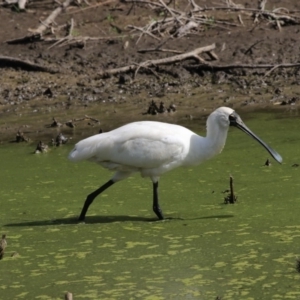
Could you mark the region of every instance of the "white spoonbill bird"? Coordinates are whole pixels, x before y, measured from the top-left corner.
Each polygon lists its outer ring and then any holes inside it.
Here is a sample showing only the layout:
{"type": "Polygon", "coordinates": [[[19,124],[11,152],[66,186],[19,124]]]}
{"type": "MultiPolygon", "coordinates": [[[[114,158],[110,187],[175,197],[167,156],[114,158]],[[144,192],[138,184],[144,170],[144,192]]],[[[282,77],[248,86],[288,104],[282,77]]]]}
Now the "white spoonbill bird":
{"type": "Polygon", "coordinates": [[[86,159],[94,161],[106,168],[115,172],[111,179],[99,188],[87,196],[86,200],[78,220],[83,221],[89,207],[95,198],[105,190],[117,182],[126,178],[135,172],[139,172],[142,177],[150,177],[153,184],[153,210],[159,219],[164,219],[162,211],[159,205],[158,190],[158,184],[160,176],[164,173],[180,166],[191,166],[199,164],[213,157],[221,152],[225,144],[229,126],[235,126],[254,138],[270,153],[277,162],[282,163],[282,157],[251,131],[243,122],[239,116],[233,109],[226,107],[220,107],[210,114],[207,120],[207,133],[206,137],[202,137],[182,126],[153,121],[143,121],[130,123],[109,132],[95,135],[80,141],[76,145],[69,155],[69,159],[75,162],[86,159]]]}

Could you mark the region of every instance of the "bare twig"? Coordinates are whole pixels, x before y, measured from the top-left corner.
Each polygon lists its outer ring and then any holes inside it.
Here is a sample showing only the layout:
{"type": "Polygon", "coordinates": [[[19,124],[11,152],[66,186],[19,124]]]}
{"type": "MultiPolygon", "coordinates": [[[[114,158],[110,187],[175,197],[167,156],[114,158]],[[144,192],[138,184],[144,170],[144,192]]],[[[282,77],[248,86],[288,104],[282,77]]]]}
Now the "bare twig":
{"type": "Polygon", "coordinates": [[[259,2],[258,9],[262,11],[266,10],[265,9],[265,6],[267,2],[267,0],[259,0],[259,2]]]}
{"type": "Polygon", "coordinates": [[[7,41],[5,42],[11,44],[26,43],[34,41],[42,40],[42,38],[43,34],[46,29],[51,27],[51,25],[59,14],[60,14],[71,4],[73,0],[65,0],[65,2],[64,2],[51,13],[46,20],[41,21],[41,22],[40,26],[36,29],[30,30],[32,34],[24,37],[12,40],[7,41]]]}
{"type": "Polygon", "coordinates": [[[139,41],[143,34],[146,34],[157,40],[161,40],[159,38],[154,35],[150,32],[149,31],[147,28],[145,31],[145,29],[137,27],[132,25],[128,25],[127,27],[132,29],[136,29],[137,30],[142,31],[142,33],[136,43],[137,45],[139,41]]]}
{"type": "Polygon", "coordinates": [[[244,53],[246,55],[251,52],[252,52],[252,50],[255,46],[265,40],[262,40],[264,39],[260,40],[257,41],[248,48],[244,53]]]}
{"type": "Polygon", "coordinates": [[[39,34],[42,36],[44,31],[53,23],[57,16],[63,12],[71,3],[74,0],[65,0],[65,2],[63,2],[61,6],[58,7],[50,14],[46,20],[44,20],[42,24],[35,30],[34,31],[35,34],[39,34]]]}
{"type": "Polygon", "coordinates": [[[184,25],[183,23],[176,15],[163,1],[164,0],[159,0],[159,1],[165,9],[167,9],[171,16],[176,19],[176,21],[182,25],[184,25]]]}
{"type": "Polygon", "coordinates": [[[86,10],[95,8],[101,6],[106,5],[117,1],[115,0],[107,0],[109,1],[102,2],[92,5],[87,4],[90,6],[82,8],[78,10],[70,12],[67,14],[72,14],[79,13],[86,10]]]}
{"type": "Polygon", "coordinates": [[[189,1],[191,4],[193,8],[193,10],[198,10],[203,9],[201,7],[196,4],[194,0],[189,0],[189,1]]]}
{"type": "Polygon", "coordinates": [[[73,17],[70,21],[69,29],[68,31],[68,35],[65,37],[60,39],[48,48],[49,49],[50,49],[58,45],[58,44],[62,44],[60,45],[62,46],[67,42],[73,38],[72,35],[72,34],[74,27],[74,22],[73,17]]]}
{"type": "Polygon", "coordinates": [[[140,53],[155,52],[166,52],[180,54],[184,52],[182,51],[174,50],[170,49],[158,48],[151,48],[147,49],[141,49],[136,52],[140,53]]]}
{"type": "Polygon", "coordinates": [[[241,15],[239,13],[238,18],[238,19],[242,26],[245,26],[242,19],[241,15]]]}
{"type": "Polygon", "coordinates": [[[273,71],[280,67],[280,65],[275,65],[275,66],[271,68],[268,72],[265,73],[264,77],[266,77],[270,75],[273,71]]]}
{"type": "Polygon", "coordinates": [[[99,37],[79,36],[75,36],[77,37],[72,36],[71,38],[62,38],[58,39],[54,38],[45,38],[44,41],[47,42],[55,43],[55,45],[51,45],[48,49],[58,45],[58,47],[62,47],[67,45],[78,44],[84,44],[89,41],[109,40],[123,39],[123,38],[127,36],[118,36],[110,37],[112,36],[103,37],[99,37]]]}

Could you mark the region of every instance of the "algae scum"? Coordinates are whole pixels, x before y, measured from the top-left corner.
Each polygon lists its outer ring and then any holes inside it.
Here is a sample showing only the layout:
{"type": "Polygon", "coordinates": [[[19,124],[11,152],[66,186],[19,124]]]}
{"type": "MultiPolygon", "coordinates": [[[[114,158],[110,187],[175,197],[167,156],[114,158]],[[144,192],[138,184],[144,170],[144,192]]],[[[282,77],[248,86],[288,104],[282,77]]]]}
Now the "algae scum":
{"type": "Polygon", "coordinates": [[[236,129],[230,129],[226,146],[222,154],[195,168],[179,169],[164,175],[160,182],[161,207],[169,220],[157,222],[152,209],[152,183],[135,176],[117,184],[99,196],[91,206],[84,224],[78,224],[76,220],[87,194],[109,179],[110,173],[91,163],[71,164],[66,157],[72,145],[53,149],[46,154],[34,155],[32,145],[11,144],[1,147],[1,209],[0,213],[1,233],[6,233],[8,245],[4,257],[0,262],[0,299],[62,299],[65,292],[71,291],[75,299],[214,299],[219,295],[223,299],[300,299],[300,275],[295,268],[297,259],[300,255],[299,239],[300,187],[298,178],[299,168],[291,166],[299,162],[299,119],[279,119],[270,114],[259,114],[246,122],[249,127],[283,156],[284,162],[280,165],[270,159],[272,166],[263,166],[269,154],[255,141],[236,129]],[[239,201],[233,205],[225,205],[223,191],[227,189],[230,174],[234,177],[235,190],[239,201]]]}

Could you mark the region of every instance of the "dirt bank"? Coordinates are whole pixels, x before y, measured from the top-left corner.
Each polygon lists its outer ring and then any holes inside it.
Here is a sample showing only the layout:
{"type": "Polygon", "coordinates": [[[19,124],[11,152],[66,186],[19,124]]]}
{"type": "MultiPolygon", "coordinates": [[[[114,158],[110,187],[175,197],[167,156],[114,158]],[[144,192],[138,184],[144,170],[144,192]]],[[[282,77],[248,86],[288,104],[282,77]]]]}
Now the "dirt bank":
{"type": "Polygon", "coordinates": [[[259,7],[260,0],[254,5],[247,1],[213,3],[204,0],[192,1],[122,1],[66,1],[69,5],[60,11],[53,22],[40,33],[41,25],[47,23],[47,18],[61,7],[50,1],[36,1],[27,3],[26,11],[20,11],[17,5],[1,5],[0,12],[0,83],[0,131],[2,143],[13,140],[19,128],[34,141],[42,139],[47,142],[61,131],[77,139],[98,132],[101,128],[106,131],[125,122],[143,119],[153,119],[186,124],[192,121],[201,120],[213,109],[221,105],[228,105],[240,110],[268,108],[291,110],[297,110],[300,92],[299,59],[300,3],[296,1],[280,1],[265,1],[264,7],[259,7]],[[162,100],[165,106],[176,104],[176,112],[153,115],[145,114],[152,99],[159,105],[162,100]],[[197,55],[184,55],[190,52],[208,46],[212,48],[197,55]],[[56,128],[50,128],[53,116],[64,125],[56,128]],[[64,123],[74,120],[75,130],[64,123]],[[99,119],[101,123],[91,121],[89,117],[99,119]],[[22,62],[7,59],[7,57],[21,60],[22,62]],[[124,67],[125,71],[117,70],[124,67]]]}

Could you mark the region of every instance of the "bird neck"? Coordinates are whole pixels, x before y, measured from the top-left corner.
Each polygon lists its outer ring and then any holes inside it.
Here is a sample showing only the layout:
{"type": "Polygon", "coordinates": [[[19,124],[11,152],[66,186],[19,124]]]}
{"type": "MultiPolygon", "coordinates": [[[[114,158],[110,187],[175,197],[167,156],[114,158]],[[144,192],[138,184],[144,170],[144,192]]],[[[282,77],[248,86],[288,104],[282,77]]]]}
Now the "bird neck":
{"type": "Polygon", "coordinates": [[[206,143],[208,152],[207,154],[210,158],[220,153],[223,149],[225,145],[226,139],[227,139],[228,127],[221,127],[218,123],[208,122],[207,124],[207,128],[206,143]]]}

